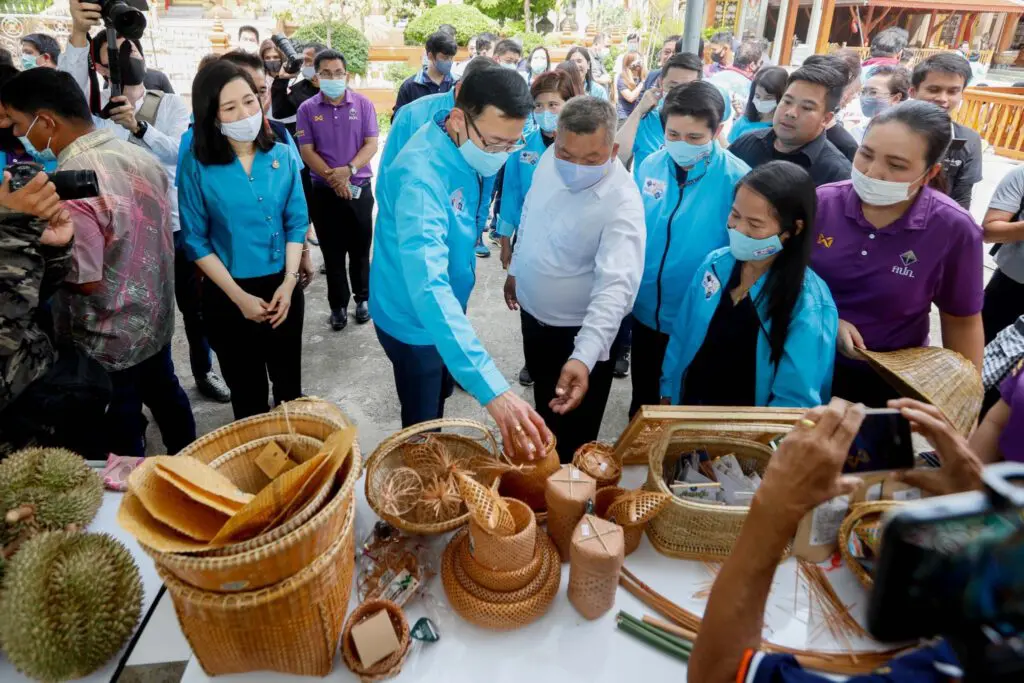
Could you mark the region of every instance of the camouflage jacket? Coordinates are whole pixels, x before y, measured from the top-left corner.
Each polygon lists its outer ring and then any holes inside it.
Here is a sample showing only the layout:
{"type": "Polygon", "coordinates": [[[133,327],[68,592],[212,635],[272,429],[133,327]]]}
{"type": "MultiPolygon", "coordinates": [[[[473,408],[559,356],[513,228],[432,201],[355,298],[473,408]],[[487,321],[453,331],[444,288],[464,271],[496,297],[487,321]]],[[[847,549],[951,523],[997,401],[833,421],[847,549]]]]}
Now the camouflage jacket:
{"type": "Polygon", "coordinates": [[[58,248],[40,246],[39,240],[46,222],[24,214],[14,213],[0,207],[0,410],[4,409],[32,383],[48,372],[56,357],[54,345],[41,324],[39,308],[64,280],[70,267],[70,245],[58,248]]]}

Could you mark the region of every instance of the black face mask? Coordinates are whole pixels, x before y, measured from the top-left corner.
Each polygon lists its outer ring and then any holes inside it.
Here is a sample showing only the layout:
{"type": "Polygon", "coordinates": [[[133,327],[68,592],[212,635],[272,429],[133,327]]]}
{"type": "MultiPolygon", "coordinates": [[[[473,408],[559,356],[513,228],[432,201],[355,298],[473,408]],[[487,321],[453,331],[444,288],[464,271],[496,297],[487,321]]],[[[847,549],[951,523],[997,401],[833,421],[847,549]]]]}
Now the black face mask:
{"type": "Polygon", "coordinates": [[[264,66],[267,74],[275,76],[279,73],[282,67],[282,60],[264,60],[264,66]]]}
{"type": "Polygon", "coordinates": [[[725,51],[719,52],[712,52],[711,58],[714,63],[720,64],[723,62],[725,55],[725,51]]]}

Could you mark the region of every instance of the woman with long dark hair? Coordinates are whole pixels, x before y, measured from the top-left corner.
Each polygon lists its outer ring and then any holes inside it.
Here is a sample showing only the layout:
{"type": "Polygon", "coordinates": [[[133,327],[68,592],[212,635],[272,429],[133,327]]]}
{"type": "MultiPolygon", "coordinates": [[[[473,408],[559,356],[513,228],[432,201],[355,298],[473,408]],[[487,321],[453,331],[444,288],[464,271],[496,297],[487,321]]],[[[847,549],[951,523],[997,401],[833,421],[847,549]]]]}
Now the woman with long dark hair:
{"type": "Polygon", "coordinates": [[[785,91],[788,77],[788,72],[782,67],[772,66],[761,68],[754,77],[745,109],[742,116],[734,123],[727,138],[730,144],[746,133],[755,130],[772,127],[774,113],[785,91]]]}
{"type": "Polygon", "coordinates": [[[591,62],[592,58],[589,52],[586,48],[579,46],[575,46],[569,50],[566,60],[575,64],[584,81],[585,94],[604,99],[608,99],[608,92],[602,85],[594,81],[591,62]]]}
{"type": "Polygon", "coordinates": [[[816,203],[814,182],[805,170],[789,162],[775,160],[752,171],[739,182],[728,221],[729,246],[710,253],[696,272],[675,318],[663,366],[661,389],[663,404],[811,407],[829,402],[838,314],[827,286],[808,266],[815,227],[816,203]]]}
{"type": "Polygon", "coordinates": [[[873,117],[853,162],[852,180],[823,186],[818,189],[818,232],[812,247],[812,266],[831,288],[840,316],[834,395],[877,408],[898,394],[863,361],[858,349],[889,351],[929,345],[930,317],[933,304],[939,309],[943,347],[960,353],[981,369],[984,339],[981,315],[983,300],[982,232],[970,214],[930,184],[942,179],[942,162],[952,137],[951,121],[946,111],[928,102],[912,100],[895,106],[873,117]]]}
{"type": "Polygon", "coordinates": [[[221,60],[202,70],[194,80],[192,94],[194,116],[193,153],[183,161],[179,182],[179,206],[186,251],[204,273],[202,302],[209,340],[217,355],[230,392],[235,419],[268,411],[268,374],[276,403],[298,398],[301,393],[301,337],[304,302],[299,280],[299,266],[309,219],[300,177],[300,166],[286,145],[276,140],[266,120],[253,78],[237,65],[221,60]]]}
{"type": "Polygon", "coordinates": [[[530,54],[525,66],[530,84],[541,75],[551,70],[552,65],[549,51],[544,46],[540,46],[533,49],[530,54]]]}

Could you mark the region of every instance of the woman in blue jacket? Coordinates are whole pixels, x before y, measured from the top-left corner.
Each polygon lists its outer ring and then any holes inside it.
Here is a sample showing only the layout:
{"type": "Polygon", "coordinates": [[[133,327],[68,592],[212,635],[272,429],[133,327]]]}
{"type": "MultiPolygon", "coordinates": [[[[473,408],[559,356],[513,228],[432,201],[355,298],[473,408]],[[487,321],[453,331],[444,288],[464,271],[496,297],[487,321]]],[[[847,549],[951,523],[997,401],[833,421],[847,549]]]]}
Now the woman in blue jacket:
{"type": "Polygon", "coordinates": [[[663,404],[744,406],[812,407],[829,402],[839,313],[825,284],[808,266],[816,209],[816,186],[806,171],[790,162],[774,161],[757,168],[740,181],[728,222],[729,247],[712,251],[703,261],[686,290],[674,323],[663,365],[661,391],[663,404]]]}
{"type": "Polygon", "coordinates": [[[783,67],[764,67],[755,74],[743,115],[734,124],[728,135],[728,140],[730,144],[746,133],[772,126],[774,113],[786,88],[788,73],[783,67]]]}

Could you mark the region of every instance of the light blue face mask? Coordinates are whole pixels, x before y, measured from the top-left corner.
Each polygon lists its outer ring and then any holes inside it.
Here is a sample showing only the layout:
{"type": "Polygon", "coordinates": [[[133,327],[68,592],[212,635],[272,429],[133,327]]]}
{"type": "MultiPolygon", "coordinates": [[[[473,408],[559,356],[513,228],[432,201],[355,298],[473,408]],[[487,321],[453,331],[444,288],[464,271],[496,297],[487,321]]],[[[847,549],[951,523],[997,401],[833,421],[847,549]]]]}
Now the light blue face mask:
{"type": "Polygon", "coordinates": [[[537,124],[544,133],[552,133],[556,131],[558,116],[556,113],[549,111],[545,111],[535,116],[537,124]]]}
{"type": "Polygon", "coordinates": [[[500,64],[501,67],[510,70],[516,70],[518,65],[516,64],[518,63],[506,63],[504,62],[500,64]]]}
{"type": "Polygon", "coordinates": [[[41,151],[36,149],[30,140],[28,135],[38,119],[38,115],[29,127],[24,136],[18,136],[19,141],[21,142],[26,152],[36,160],[41,163],[46,163],[58,160],[56,156],[49,146],[52,139],[48,140],[46,148],[41,151]]]}
{"type": "Polygon", "coordinates": [[[860,102],[861,108],[864,115],[869,118],[873,118],[890,107],[890,102],[888,97],[869,98],[870,97],[861,97],[860,102]]]}
{"type": "Polygon", "coordinates": [[[26,71],[36,67],[38,58],[36,55],[30,55],[22,53],[21,58],[22,70],[26,71]]]}
{"type": "Polygon", "coordinates": [[[453,64],[452,60],[447,60],[437,59],[434,63],[435,67],[442,75],[447,76],[450,74],[453,64]]]}
{"type": "Polygon", "coordinates": [[[595,185],[610,172],[613,161],[609,160],[598,166],[588,166],[573,163],[556,157],[554,161],[556,169],[565,184],[571,193],[577,193],[595,185]]]}
{"type": "Polygon", "coordinates": [[[509,156],[509,152],[498,152],[492,153],[486,152],[477,146],[471,139],[467,138],[465,142],[459,147],[459,151],[466,162],[480,175],[484,177],[490,177],[496,175],[506,162],[509,156]]]}
{"type": "Polygon", "coordinates": [[[337,79],[326,79],[320,78],[320,89],[329,99],[339,99],[345,92],[347,84],[345,80],[337,79]]]}
{"type": "Polygon", "coordinates": [[[774,235],[768,238],[760,239],[753,238],[733,228],[728,228],[728,233],[731,254],[739,261],[761,261],[771,257],[781,252],[783,248],[779,235],[774,235]]]}
{"type": "Polygon", "coordinates": [[[710,156],[713,149],[713,141],[700,145],[695,145],[681,140],[676,141],[666,141],[664,145],[666,150],[676,164],[684,169],[692,166],[702,159],[710,156]]]}

